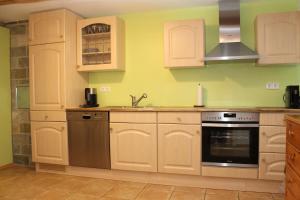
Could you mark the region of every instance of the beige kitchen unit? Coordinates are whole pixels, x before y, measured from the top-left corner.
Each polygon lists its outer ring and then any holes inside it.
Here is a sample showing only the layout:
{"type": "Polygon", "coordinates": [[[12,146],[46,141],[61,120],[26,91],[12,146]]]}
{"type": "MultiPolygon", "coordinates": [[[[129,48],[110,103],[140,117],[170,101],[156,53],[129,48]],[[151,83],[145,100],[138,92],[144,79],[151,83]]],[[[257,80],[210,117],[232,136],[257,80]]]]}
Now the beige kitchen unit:
{"type": "Polygon", "coordinates": [[[137,112],[110,112],[110,138],[111,160],[111,169],[129,170],[140,171],[157,172],[157,126],[156,121],[157,121],[155,112],[145,112],[141,113],[137,112]]]}
{"type": "Polygon", "coordinates": [[[33,162],[49,163],[52,164],[68,165],[68,145],[67,122],[52,122],[36,121],[32,121],[31,124],[31,129],[32,145],[32,158],[33,162]]]}
{"type": "Polygon", "coordinates": [[[285,113],[260,113],[260,121],[259,154],[259,179],[270,180],[284,180],[285,176],[284,174],[285,164],[286,132],[286,128],[284,119],[285,113]]]}
{"type": "Polygon", "coordinates": [[[172,21],[165,23],[164,28],[164,63],[167,68],[176,68],[199,67],[204,66],[205,42],[205,29],[204,20],[200,19],[193,20],[184,20],[172,21]]]}
{"type": "Polygon", "coordinates": [[[32,128],[31,131],[33,159],[36,163],[44,163],[64,165],[68,165],[68,154],[67,131],[66,117],[65,108],[77,107],[84,102],[84,90],[88,82],[87,75],[78,73],[76,66],[76,30],[77,20],[82,18],[67,10],[66,9],[57,10],[31,14],[29,21],[29,39],[30,43],[29,50],[29,67],[30,99],[31,121],[32,128]]]}
{"type": "Polygon", "coordinates": [[[257,51],[260,57],[258,61],[259,64],[279,64],[296,63],[300,63],[300,11],[295,11],[293,12],[277,13],[273,13],[261,14],[257,16],[256,23],[256,45],[257,51]]]}
{"type": "Polygon", "coordinates": [[[200,175],[201,149],[201,116],[199,112],[158,112],[158,172],[167,173],[183,174],[200,175]]]}
{"type": "Polygon", "coordinates": [[[115,16],[111,16],[109,17],[105,17],[85,19],[79,20],[77,24],[77,71],[90,71],[113,70],[125,70],[125,26],[123,20],[115,16]]]}

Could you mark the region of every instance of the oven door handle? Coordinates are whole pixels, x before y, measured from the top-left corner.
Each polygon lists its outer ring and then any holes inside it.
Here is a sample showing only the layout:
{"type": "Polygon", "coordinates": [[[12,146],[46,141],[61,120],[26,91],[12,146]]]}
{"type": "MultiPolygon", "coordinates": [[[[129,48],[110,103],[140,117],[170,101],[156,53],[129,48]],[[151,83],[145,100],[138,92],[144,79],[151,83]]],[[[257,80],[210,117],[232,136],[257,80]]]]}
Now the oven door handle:
{"type": "Polygon", "coordinates": [[[223,124],[219,123],[202,123],[202,127],[230,127],[228,128],[235,127],[233,128],[238,127],[238,128],[241,127],[259,127],[259,124],[229,124],[223,123],[225,124],[221,123],[223,124]]]}

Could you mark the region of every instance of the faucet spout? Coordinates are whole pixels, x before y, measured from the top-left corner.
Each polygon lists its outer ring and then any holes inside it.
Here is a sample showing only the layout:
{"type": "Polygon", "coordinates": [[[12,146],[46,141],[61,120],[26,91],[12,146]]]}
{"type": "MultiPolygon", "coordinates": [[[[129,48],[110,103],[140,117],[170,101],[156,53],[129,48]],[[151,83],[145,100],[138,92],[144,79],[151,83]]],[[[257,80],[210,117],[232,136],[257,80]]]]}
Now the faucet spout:
{"type": "Polygon", "coordinates": [[[139,103],[143,98],[147,98],[147,94],[146,93],[142,93],[144,94],[138,99],[136,99],[136,97],[132,95],[129,96],[132,98],[132,107],[137,107],[139,103]]]}

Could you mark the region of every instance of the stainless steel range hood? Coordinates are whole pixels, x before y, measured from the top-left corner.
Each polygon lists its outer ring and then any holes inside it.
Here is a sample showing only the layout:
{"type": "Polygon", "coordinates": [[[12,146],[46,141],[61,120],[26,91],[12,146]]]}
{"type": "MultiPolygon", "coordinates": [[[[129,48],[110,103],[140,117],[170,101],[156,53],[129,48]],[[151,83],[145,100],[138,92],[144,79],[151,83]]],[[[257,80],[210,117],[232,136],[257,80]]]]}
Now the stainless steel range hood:
{"type": "Polygon", "coordinates": [[[219,0],[219,41],[220,43],[209,53],[205,56],[205,61],[233,60],[252,59],[258,59],[259,57],[257,53],[242,43],[241,44],[240,29],[240,0],[219,0]]]}

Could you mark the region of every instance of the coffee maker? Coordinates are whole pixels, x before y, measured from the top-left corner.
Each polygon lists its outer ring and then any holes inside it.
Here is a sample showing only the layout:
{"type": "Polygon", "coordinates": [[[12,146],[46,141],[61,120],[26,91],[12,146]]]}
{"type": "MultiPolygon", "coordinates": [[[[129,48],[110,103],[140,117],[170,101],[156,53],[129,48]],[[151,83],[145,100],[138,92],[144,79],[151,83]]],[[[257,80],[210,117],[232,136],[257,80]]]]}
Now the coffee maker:
{"type": "Polygon", "coordinates": [[[298,108],[300,107],[299,100],[299,85],[290,85],[286,87],[285,93],[283,97],[284,103],[285,101],[285,106],[288,108],[298,108]]]}
{"type": "Polygon", "coordinates": [[[81,106],[82,107],[86,108],[93,107],[97,107],[100,105],[98,104],[97,103],[97,89],[95,88],[85,88],[85,98],[86,104],[81,106]]]}

